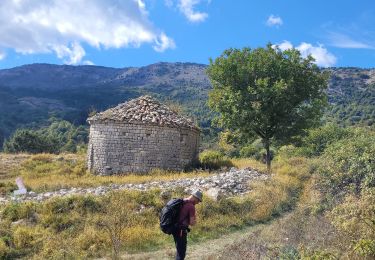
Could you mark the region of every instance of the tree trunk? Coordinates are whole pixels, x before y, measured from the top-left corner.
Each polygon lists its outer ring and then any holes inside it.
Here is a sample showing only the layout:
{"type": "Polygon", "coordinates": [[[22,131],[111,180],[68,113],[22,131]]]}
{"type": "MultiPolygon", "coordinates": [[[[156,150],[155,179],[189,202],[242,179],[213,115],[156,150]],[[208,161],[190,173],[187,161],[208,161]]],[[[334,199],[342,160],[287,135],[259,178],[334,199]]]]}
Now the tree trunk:
{"type": "Polygon", "coordinates": [[[271,171],[271,161],[270,144],[270,140],[268,139],[264,139],[263,144],[264,142],[264,147],[266,150],[266,158],[267,170],[269,174],[271,171]]]}

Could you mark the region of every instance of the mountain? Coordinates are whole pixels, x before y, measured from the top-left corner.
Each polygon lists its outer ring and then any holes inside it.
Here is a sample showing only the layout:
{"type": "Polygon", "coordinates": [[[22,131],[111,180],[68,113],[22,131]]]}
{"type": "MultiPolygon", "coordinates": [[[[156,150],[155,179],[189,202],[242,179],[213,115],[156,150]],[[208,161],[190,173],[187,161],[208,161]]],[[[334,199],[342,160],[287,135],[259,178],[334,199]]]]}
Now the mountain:
{"type": "Polygon", "coordinates": [[[53,116],[62,118],[77,124],[85,124],[88,114],[92,111],[100,111],[144,94],[150,94],[167,103],[176,103],[182,106],[185,113],[192,115],[204,126],[210,125],[210,118],[204,118],[210,113],[205,103],[207,99],[207,93],[211,86],[205,72],[205,65],[192,63],[159,63],[139,68],[130,67],[126,68],[110,68],[98,66],[77,66],[42,64],[34,64],[0,70],[0,145],[5,137],[9,136],[15,129],[23,127],[39,127],[47,122],[48,118],[53,116]]]}
{"type": "Polygon", "coordinates": [[[329,106],[326,112],[326,117],[327,121],[333,121],[345,125],[352,125],[356,124],[367,125],[373,125],[375,120],[375,69],[343,68],[331,68],[329,69],[331,76],[329,84],[328,95],[329,106]]]}
{"type": "MultiPolygon", "coordinates": [[[[0,70],[0,143],[16,129],[22,127],[39,127],[45,125],[52,116],[62,118],[78,125],[86,123],[86,118],[91,111],[100,111],[144,94],[149,94],[173,106],[177,104],[181,106],[182,112],[196,118],[206,137],[212,135],[211,123],[212,115],[206,104],[208,93],[211,87],[210,83],[205,73],[206,65],[191,63],[166,63],[162,62],[143,67],[115,68],[96,66],[79,66],[40,64],[33,64],[7,69],[0,70]]],[[[344,124],[358,124],[373,125],[374,113],[375,96],[374,92],[375,80],[375,69],[345,68],[330,68],[331,76],[328,93],[331,106],[327,110],[324,120],[338,122],[344,124]]]]}

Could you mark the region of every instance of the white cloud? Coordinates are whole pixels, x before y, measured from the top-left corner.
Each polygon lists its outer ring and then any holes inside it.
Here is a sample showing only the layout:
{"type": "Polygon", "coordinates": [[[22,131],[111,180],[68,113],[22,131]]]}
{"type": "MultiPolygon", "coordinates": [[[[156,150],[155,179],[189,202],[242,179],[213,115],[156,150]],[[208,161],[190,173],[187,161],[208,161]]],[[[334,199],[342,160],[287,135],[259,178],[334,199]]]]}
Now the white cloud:
{"type": "MultiPolygon", "coordinates": [[[[315,63],[319,66],[324,67],[328,67],[332,66],[336,64],[337,58],[325,48],[324,47],[324,46],[320,44],[317,46],[313,46],[312,44],[303,42],[298,46],[294,47],[296,49],[300,51],[302,57],[306,58],[309,54],[310,55],[315,59],[315,63]]],[[[293,45],[288,41],[284,41],[280,44],[274,45],[274,47],[276,46],[282,51],[293,48],[293,45]]]]}
{"type": "Polygon", "coordinates": [[[352,39],[351,37],[345,34],[333,32],[330,32],[328,35],[329,40],[331,45],[335,47],[342,48],[364,49],[375,49],[375,45],[371,45],[364,42],[352,39]]]}
{"type": "MultiPolygon", "coordinates": [[[[292,49],[293,47],[293,45],[288,41],[283,41],[282,43],[277,45],[277,47],[283,51],[288,49],[292,49]]],[[[273,47],[276,47],[276,45],[273,45],[273,47]]]]}
{"type": "Polygon", "coordinates": [[[58,58],[63,59],[65,59],[63,63],[70,64],[76,64],[80,63],[82,59],[85,55],[85,51],[79,43],[75,42],[74,43],[73,42],[69,48],[69,46],[61,45],[55,46],[53,47],[55,52],[56,52],[58,58]]]}
{"type": "Polygon", "coordinates": [[[267,20],[266,23],[266,25],[271,27],[274,26],[278,27],[282,25],[283,23],[282,18],[278,16],[270,15],[267,20]]]}
{"type": "Polygon", "coordinates": [[[0,49],[0,60],[2,60],[6,57],[6,53],[1,51],[0,49]]]}
{"type": "Polygon", "coordinates": [[[44,53],[56,53],[57,57],[70,64],[84,63],[85,50],[82,46],[83,43],[100,49],[132,47],[137,47],[145,43],[152,44],[157,51],[163,51],[176,45],[166,34],[155,28],[149,20],[145,3],[141,0],[89,0],[55,0],[45,1],[23,0],[2,0],[0,8],[0,48],[9,48],[23,54],[44,53]]]}
{"type": "Polygon", "coordinates": [[[162,52],[169,48],[173,49],[175,48],[175,44],[173,40],[169,38],[163,33],[161,33],[160,37],[157,39],[155,41],[156,44],[153,47],[155,51],[162,52]]]}
{"type": "Polygon", "coordinates": [[[92,61],[88,60],[86,60],[81,63],[84,65],[95,65],[92,61]]]}
{"type": "MultiPolygon", "coordinates": [[[[194,10],[195,6],[199,4],[203,0],[178,0],[178,8],[190,22],[196,23],[205,21],[207,19],[208,15],[207,13],[194,10]]],[[[170,0],[165,0],[166,5],[170,7],[172,6],[172,1],[170,0]]]]}

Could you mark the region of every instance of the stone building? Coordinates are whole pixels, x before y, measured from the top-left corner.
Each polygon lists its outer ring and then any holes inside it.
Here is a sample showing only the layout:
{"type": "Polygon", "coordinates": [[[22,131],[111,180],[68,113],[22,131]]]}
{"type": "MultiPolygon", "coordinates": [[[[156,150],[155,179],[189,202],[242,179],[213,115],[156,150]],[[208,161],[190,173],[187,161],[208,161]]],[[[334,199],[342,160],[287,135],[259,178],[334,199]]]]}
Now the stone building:
{"type": "Polygon", "coordinates": [[[136,172],[147,172],[156,168],[175,170],[181,170],[188,166],[197,159],[200,134],[199,128],[189,119],[178,114],[149,96],[142,96],[95,115],[87,119],[90,125],[90,130],[88,150],[88,167],[91,172],[105,175],[110,174],[136,172]]]}

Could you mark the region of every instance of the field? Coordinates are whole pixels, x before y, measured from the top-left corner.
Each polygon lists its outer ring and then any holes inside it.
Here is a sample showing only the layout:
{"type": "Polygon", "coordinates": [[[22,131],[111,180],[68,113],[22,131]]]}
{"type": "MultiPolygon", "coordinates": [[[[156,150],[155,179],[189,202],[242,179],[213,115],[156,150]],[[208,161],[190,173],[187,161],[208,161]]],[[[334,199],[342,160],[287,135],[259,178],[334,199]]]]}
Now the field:
{"type": "MultiPolygon", "coordinates": [[[[373,129],[355,128],[339,132],[335,128],[313,130],[302,147],[281,147],[272,163],[270,179],[249,183],[250,192],[242,196],[227,197],[216,201],[207,197],[197,207],[198,222],[189,235],[189,258],[196,259],[203,255],[209,259],[249,259],[253,258],[304,259],[372,259],[374,255],[375,221],[375,191],[373,155],[375,151],[373,129]]],[[[158,215],[165,202],[159,189],[152,189],[143,192],[126,190],[109,193],[101,196],[81,195],[52,198],[43,202],[9,203],[0,207],[0,258],[9,259],[19,258],[28,259],[73,259],[112,258],[117,259],[121,256],[126,259],[173,258],[173,241],[159,230],[158,215]]],[[[113,183],[142,183],[158,180],[169,180],[188,177],[209,176],[215,172],[204,171],[178,172],[155,171],[148,175],[129,175],[104,177],[91,175],[86,171],[84,154],[41,154],[31,155],[21,154],[15,155],[1,154],[1,189],[3,196],[15,189],[13,182],[16,176],[23,176],[27,187],[37,192],[54,190],[63,187],[92,187],[113,183]]],[[[251,167],[266,171],[263,164],[252,159],[231,159],[231,164],[241,168],[251,167]]],[[[182,187],[172,190],[172,197],[186,196],[182,187]]]]}
{"type": "MultiPolygon", "coordinates": [[[[29,202],[18,204],[9,204],[2,207],[1,214],[2,236],[8,237],[0,247],[0,254],[9,257],[45,258],[74,257],[92,258],[111,255],[114,251],[133,253],[166,248],[170,246],[170,238],[162,233],[158,227],[158,213],[164,203],[160,197],[160,189],[144,192],[128,191],[114,192],[102,197],[84,196],[73,196],[65,198],[55,198],[42,203],[29,202]],[[116,249],[113,243],[114,237],[120,241],[116,249]],[[118,225],[123,222],[124,226],[118,225]]],[[[308,174],[308,167],[304,167],[305,159],[297,158],[293,163],[298,172],[294,170],[286,162],[275,163],[275,177],[266,182],[252,183],[252,192],[245,196],[228,198],[216,201],[207,198],[198,207],[199,222],[190,236],[191,243],[199,243],[260,223],[268,221],[293,208],[299,193],[308,174]]],[[[131,175],[112,177],[93,176],[85,172],[84,155],[69,154],[56,156],[47,154],[10,156],[2,154],[2,162],[7,165],[8,171],[2,173],[3,188],[11,188],[10,182],[20,174],[29,188],[35,191],[45,191],[70,186],[93,186],[111,183],[139,183],[156,180],[167,180],[192,176],[207,176],[213,173],[202,171],[174,173],[158,171],[149,175],[131,175]]],[[[242,167],[253,167],[252,160],[232,160],[235,165],[242,167]]],[[[173,191],[173,196],[185,196],[182,189],[173,191]]]]}
{"type": "Polygon", "coordinates": [[[48,154],[40,154],[34,155],[20,154],[12,155],[0,153],[0,181],[1,193],[4,194],[9,191],[16,188],[15,183],[15,178],[21,175],[28,189],[37,192],[43,192],[56,190],[64,188],[77,187],[95,187],[103,185],[131,183],[142,183],[156,181],[164,181],[192,177],[203,177],[211,175],[208,171],[175,172],[169,171],[156,170],[148,174],[131,174],[112,176],[98,176],[90,174],[86,169],[85,154],[62,154],[58,155],[48,154]]]}

